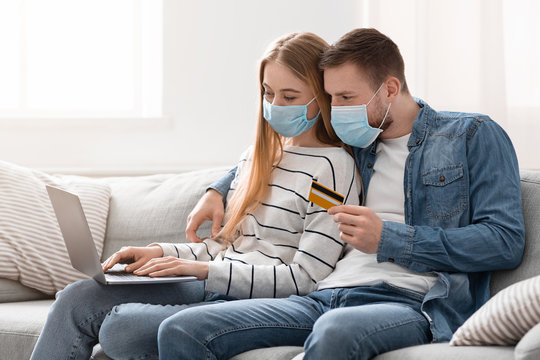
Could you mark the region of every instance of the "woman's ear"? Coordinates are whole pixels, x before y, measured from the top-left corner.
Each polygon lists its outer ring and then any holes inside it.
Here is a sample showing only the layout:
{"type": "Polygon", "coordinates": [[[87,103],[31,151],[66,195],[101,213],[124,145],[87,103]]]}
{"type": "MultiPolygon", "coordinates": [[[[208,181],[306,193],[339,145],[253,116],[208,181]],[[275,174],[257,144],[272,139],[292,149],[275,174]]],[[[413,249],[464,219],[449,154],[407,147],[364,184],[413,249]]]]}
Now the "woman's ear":
{"type": "Polygon", "coordinates": [[[401,89],[401,84],[399,80],[395,77],[390,76],[386,81],[385,80],[387,90],[386,97],[388,101],[389,102],[393,102],[399,94],[399,93],[401,89]]]}

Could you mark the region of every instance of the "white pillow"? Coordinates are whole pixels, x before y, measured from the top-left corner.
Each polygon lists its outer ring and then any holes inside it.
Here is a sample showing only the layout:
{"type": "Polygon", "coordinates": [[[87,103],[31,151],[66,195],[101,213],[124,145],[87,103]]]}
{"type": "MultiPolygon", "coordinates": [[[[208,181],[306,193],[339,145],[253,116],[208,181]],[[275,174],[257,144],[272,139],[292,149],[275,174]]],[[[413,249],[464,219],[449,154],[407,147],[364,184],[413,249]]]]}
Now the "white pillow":
{"type": "Polygon", "coordinates": [[[456,331],[451,340],[450,345],[514,345],[533,327],[540,322],[540,275],[532,278],[518,282],[500,291],[477,311],[456,331]]]}
{"type": "Polygon", "coordinates": [[[52,295],[74,281],[88,277],[72,268],[54,212],[45,188],[46,184],[63,188],[79,195],[98,253],[102,252],[108,212],[110,195],[110,186],[93,179],[74,176],[52,176],[45,173],[0,161],[0,277],[15,280],[27,286],[52,295]]]}

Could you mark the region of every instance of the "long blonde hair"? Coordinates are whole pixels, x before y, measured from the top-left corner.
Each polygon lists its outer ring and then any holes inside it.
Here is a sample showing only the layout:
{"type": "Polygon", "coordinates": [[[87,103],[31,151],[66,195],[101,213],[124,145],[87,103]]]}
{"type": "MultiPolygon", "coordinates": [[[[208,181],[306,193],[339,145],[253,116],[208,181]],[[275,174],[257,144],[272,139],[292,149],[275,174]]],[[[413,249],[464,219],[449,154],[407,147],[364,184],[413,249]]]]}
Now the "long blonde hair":
{"type": "Polygon", "coordinates": [[[263,116],[263,101],[264,91],[263,83],[265,66],[269,62],[274,62],[286,67],[310,87],[320,108],[320,114],[315,125],[315,136],[321,143],[336,146],[343,146],[343,144],[335,133],[330,122],[330,100],[323,87],[323,74],[319,67],[319,60],[324,50],[329,46],[327,42],[313,33],[292,33],[277,40],[269,49],[261,61],[259,69],[260,99],[256,139],[250,164],[244,168],[239,179],[237,188],[228,204],[226,222],[218,237],[232,243],[237,236],[240,224],[247,214],[256,210],[267,194],[269,181],[272,171],[280,163],[283,153],[284,138],[272,129],[263,116]]]}

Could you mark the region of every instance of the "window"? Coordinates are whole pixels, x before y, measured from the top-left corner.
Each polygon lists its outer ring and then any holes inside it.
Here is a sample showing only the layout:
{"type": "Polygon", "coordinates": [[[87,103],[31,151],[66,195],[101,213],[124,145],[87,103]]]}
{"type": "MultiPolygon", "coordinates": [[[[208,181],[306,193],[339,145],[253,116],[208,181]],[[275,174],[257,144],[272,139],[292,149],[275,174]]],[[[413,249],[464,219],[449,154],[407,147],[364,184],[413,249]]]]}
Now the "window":
{"type": "Polygon", "coordinates": [[[0,79],[0,118],[6,119],[81,118],[141,118],[162,117],[162,0],[0,0],[0,79]]]}
{"type": "Polygon", "coordinates": [[[540,78],[540,38],[540,24],[537,19],[540,12],[540,3],[535,0],[529,0],[513,1],[505,0],[503,4],[504,24],[504,36],[507,90],[508,104],[510,108],[539,108],[540,90],[537,83],[540,78]]]}

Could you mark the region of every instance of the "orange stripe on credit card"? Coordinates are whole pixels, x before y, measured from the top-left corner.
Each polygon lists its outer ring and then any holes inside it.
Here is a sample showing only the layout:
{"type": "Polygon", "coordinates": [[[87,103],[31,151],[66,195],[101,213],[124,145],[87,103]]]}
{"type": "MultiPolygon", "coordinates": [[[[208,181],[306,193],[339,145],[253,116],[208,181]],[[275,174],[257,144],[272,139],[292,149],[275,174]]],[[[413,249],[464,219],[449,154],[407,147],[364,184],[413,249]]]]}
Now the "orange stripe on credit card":
{"type": "Polygon", "coordinates": [[[329,209],[331,207],[343,204],[344,198],[342,195],[322,185],[313,180],[309,195],[308,200],[320,206],[325,209],[329,209]]]}

